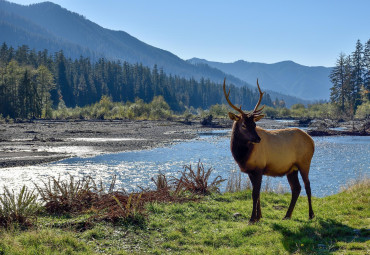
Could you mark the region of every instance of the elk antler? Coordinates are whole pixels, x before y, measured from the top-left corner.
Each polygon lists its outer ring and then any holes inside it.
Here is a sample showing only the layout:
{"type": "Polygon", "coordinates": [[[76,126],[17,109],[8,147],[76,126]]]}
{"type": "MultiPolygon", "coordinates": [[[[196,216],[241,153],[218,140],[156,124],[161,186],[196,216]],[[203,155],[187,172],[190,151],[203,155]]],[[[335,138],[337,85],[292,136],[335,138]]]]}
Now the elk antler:
{"type": "Polygon", "coordinates": [[[259,100],[256,105],[253,111],[252,113],[251,111],[251,115],[260,115],[262,110],[263,110],[264,106],[262,108],[258,109],[259,106],[261,102],[264,92],[261,91],[258,81],[258,78],[257,80],[257,86],[260,94],[259,99],[259,100]]]}
{"type": "Polygon", "coordinates": [[[239,108],[232,104],[229,98],[230,92],[230,88],[228,93],[226,93],[226,91],[225,82],[226,78],[224,79],[223,88],[224,94],[227,101],[230,106],[235,110],[242,114],[246,114],[241,110],[241,105],[240,107],[240,108],[239,108]]]}

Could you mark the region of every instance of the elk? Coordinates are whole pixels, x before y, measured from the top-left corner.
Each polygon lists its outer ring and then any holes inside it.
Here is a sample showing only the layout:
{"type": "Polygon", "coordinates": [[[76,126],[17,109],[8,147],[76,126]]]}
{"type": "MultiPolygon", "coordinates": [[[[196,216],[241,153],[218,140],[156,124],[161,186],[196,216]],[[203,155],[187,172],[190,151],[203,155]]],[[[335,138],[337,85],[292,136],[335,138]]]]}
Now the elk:
{"type": "Polygon", "coordinates": [[[274,177],[286,175],[291,189],[292,195],[289,207],[284,219],[290,219],[301,190],[301,186],[298,177],[298,171],[299,171],[304,183],[309,205],[309,220],[314,217],[311,200],[311,193],[310,182],[308,176],[311,162],[314,152],[314,141],[307,133],[297,128],[292,128],[272,130],[267,130],[257,127],[255,123],[264,117],[262,113],[264,106],[258,109],[262,99],[263,95],[257,80],[257,85],[259,92],[259,99],[253,111],[246,113],[239,108],[232,104],[229,98],[230,92],[226,93],[225,82],[225,78],[223,86],[224,95],[229,105],[235,110],[240,113],[239,115],[229,112],[228,114],[233,123],[230,146],[233,157],[237,163],[241,171],[248,174],[253,188],[252,192],[253,206],[250,223],[258,222],[262,216],[261,212],[260,195],[262,176],[265,175],[274,177]]]}

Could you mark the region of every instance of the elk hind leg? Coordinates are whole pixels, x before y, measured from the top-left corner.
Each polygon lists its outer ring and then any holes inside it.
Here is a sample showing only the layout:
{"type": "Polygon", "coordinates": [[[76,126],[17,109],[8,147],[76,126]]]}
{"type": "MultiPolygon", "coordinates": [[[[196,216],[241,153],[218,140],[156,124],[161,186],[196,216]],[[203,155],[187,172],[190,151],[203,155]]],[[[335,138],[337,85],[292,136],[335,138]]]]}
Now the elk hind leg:
{"type": "Polygon", "coordinates": [[[290,219],[295,206],[297,200],[301,191],[301,186],[299,182],[298,175],[298,171],[293,171],[293,172],[287,175],[287,178],[291,188],[292,196],[290,204],[288,210],[284,219],[290,219]]]}
{"type": "Polygon", "coordinates": [[[310,182],[308,176],[308,171],[309,167],[308,166],[307,171],[302,171],[301,169],[300,173],[305,186],[305,188],[308,200],[309,210],[309,219],[313,219],[315,215],[314,214],[312,207],[311,197],[311,193],[310,182]]]}

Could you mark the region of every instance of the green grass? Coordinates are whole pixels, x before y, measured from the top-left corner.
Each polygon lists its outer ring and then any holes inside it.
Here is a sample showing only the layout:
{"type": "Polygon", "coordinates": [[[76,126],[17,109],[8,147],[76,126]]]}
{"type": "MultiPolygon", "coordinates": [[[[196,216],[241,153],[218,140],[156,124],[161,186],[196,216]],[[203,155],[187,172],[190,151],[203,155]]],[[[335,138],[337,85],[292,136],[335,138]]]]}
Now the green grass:
{"type": "Polygon", "coordinates": [[[370,187],[368,181],[366,185],[357,184],[343,192],[329,197],[312,199],[316,217],[312,220],[308,220],[308,207],[305,195],[299,198],[291,220],[282,220],[285,214],[290,201],[290,194],[261,193],[262,218],[258,224],[248,225],[252,204],[250,191],[222,194],[213,194],[203,198],[200,202],[174,203],[151,203],[146,205],[147,217],[145,223],[138,226],[125,222],[119,225],[103,222],[86,224],[90,215],[81,215],[77,217],[65,216],[43,216],[38,218],[34,226],[25,231],[14,228],[0,231],[0,254],[173,254],[370,254],[370,187]],[[235,217],[234,213],[241,213],[235,217]]]}

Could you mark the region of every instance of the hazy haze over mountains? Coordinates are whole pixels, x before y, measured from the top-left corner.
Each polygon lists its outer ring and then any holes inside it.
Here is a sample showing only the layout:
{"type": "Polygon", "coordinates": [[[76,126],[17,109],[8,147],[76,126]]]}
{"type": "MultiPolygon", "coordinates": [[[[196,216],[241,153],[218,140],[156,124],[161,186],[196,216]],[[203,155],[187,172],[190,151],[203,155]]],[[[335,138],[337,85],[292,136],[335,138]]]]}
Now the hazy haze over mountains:
{"type": "Polygon", "coordinates": [[[90,57],[94,60],[102,57],[135,63],[139,62],[146,66],[153,67],[155,64],[169,74],[198,79],[202,77],[221,83],[226,76],[228,83],[232,83],[238,86],[255,86],[256,78],[259,78],[261,86],[270,94],[273,99],[277,97],[285,100],[288,106],[303,100],[295,97],[313,100],[328,99],[330,85],[328,75],[331,68],[302,66],[289,61],[272,64],[251,63],[243,61],[238,61],[230,64],[213,62],[197,59],[186,61],[167,51],[148,45],[125,32],[106,29],[86,19],[80,15],[69,11],[56,4],[48,2],[24,6],[0,0],[0,43],[4,42],[14,47],[26,44],[32,49],[41,50],[47,49],[51,53],[61,50],[70,58],[90,57]],[[284,95],[272,91],[277,91],[291,96],[284,95]]]}
{"type": "Polygon", "coordinates": [[[231,63],[212,62],[203,59],[193,58],[187,61],[194,64],[198,63],[202,63],[218,69],[224,72],[232,75],[242,80],[252,84],[255,82],[255,77],[259,77],[260,85],[269,90],[278,91],[284,94],[295,96],[310,100],[329,99],[331,83],[329,79],[331,68],[323,67],[311,67],[300,65],[291,61],[284,61],[272,64],[249,62],[241,60],[231,63]]]}

